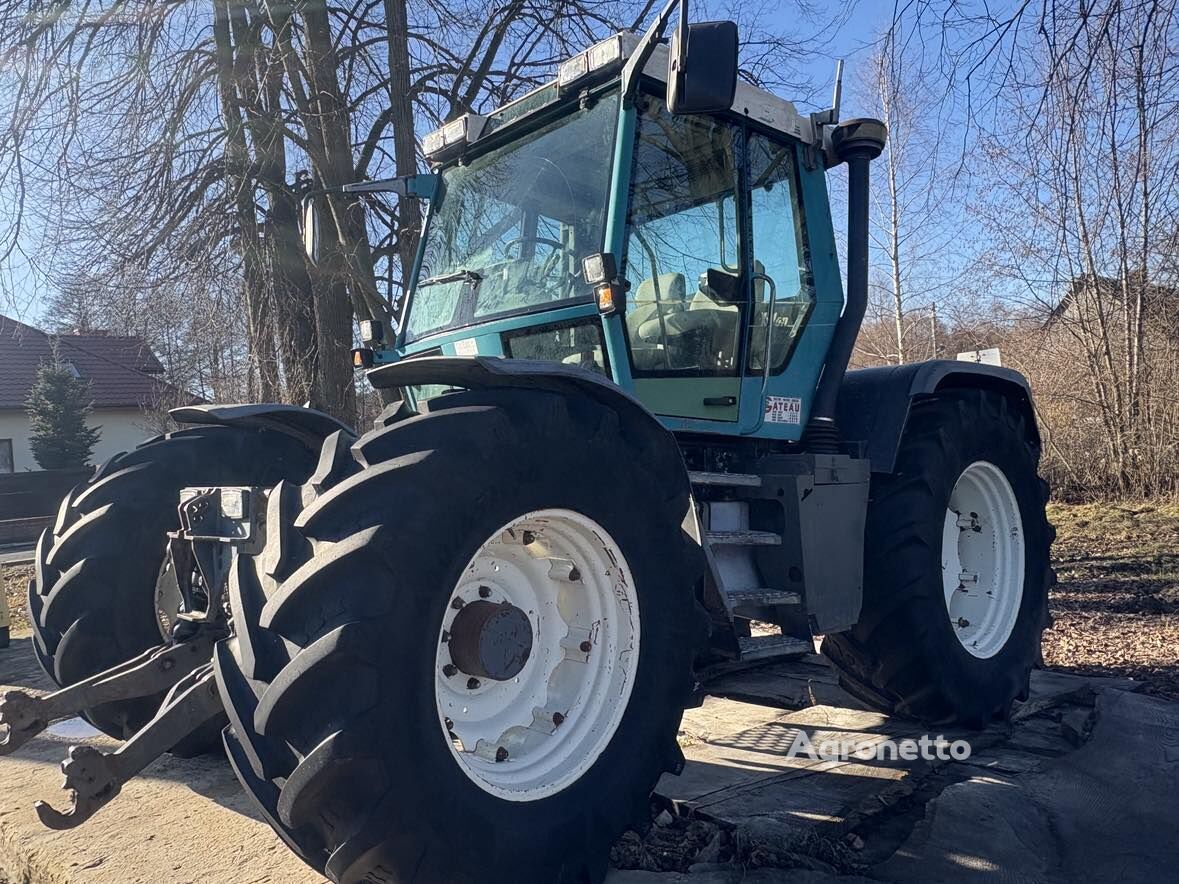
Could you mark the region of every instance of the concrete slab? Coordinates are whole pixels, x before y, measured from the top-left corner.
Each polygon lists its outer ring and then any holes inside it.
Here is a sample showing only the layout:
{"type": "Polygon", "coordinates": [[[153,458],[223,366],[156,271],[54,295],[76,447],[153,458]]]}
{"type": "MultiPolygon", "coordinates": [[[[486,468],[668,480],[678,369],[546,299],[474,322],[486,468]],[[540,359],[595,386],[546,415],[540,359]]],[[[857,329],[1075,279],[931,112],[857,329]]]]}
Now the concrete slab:
{"type": "Polygon", "coordinates": [[[1087,743],[1075,752],[1048,760],[1018,776],[979,776],[948,787],[926,807],[925,817],[894,856],[873,870],[874,877],[897,882],[985,881],[1006,882],[1152,882],[1169,876],[1179,867],[1179,704],[1117,690],[1104,690],[1096,699],[1096,725],[1087,743]]]}

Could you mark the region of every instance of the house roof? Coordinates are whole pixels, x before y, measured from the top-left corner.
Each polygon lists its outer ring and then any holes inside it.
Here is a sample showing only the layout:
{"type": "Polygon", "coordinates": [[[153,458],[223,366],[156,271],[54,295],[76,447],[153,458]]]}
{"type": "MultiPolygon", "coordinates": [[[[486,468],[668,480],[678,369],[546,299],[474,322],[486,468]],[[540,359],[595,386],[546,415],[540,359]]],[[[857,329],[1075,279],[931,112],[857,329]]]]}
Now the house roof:
{"type": "MultiPolygon", "coordinates": [[[[1066,292],[1049,314],[1043,328],[1048,329],[1078,308],[1078,304],[1086,302],[1095,293],[1100,294],[1101,301],[1113,307],[1121,307],[1123,289],[1121,279],[1083,274],[1070,280],[1066,292]]],[[[1142,293],[1144,311],[1148,317],[1153,316],[1161,320],[1172,322],[1179,314],[1179,289],[1164,284],[1148,283],[1142,293]]],[[[1141,284],[1139,274],[1133,274],[1130,281],[1131,291],[1136,293],[1141,284]]]]}
{"type": "Polygon", "coordinates": [[[143,407],[162,402],[175,403],[191,403],[200,399],[177,389],[162,379],[163,367],[142,339],[127,336],[81,335],[51,335],[0,314],[0,408],[24,408],[40,365],[51,358],[53,343],[56,339],[60,361],[73,365],[80,377],[89,382],[94,408],[143,407]]]}

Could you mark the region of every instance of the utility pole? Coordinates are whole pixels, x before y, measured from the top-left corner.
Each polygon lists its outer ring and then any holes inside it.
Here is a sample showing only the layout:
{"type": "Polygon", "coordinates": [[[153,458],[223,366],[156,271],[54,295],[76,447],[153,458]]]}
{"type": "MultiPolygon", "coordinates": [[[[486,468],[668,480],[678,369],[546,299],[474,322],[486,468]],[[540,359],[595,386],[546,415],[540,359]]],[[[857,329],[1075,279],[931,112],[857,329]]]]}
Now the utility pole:
{"type": "Polygon", "coordinates": [[[935,301],[931,306],[930,322],[931,328],[932,358],[936,360],[938,351],[937,340],[937,307],[935,301]]]}

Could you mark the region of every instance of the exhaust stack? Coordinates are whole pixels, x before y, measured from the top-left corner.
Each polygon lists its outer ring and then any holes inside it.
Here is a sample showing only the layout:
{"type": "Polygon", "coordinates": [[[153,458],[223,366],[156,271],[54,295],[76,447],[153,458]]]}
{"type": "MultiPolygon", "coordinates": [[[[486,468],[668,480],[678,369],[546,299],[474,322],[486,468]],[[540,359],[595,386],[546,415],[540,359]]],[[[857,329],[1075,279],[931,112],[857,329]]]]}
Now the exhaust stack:
{"type": "Polygon", "coordinates": [[[831,134],[832,149],[838,161],[848,163],[847,287],[845,308],[837,324],[824,364],[807,428],[806,436],[813,450],[835,450],[839,440],[835,419],[836,400],[866,311],[868,274],[869,163],[882,153],[888,135],[885,123],[874,119],[853,119],[836,125],[831,134]]]}

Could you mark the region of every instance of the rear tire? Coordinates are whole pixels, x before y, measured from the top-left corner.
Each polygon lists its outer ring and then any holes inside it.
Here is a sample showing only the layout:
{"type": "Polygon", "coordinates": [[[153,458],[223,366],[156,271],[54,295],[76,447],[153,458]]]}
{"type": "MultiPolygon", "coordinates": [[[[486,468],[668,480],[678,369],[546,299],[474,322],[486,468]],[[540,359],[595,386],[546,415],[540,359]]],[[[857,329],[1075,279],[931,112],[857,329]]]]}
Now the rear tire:
{"type": "Polygon", "coordinates": [[[846,632],[825,637],[823,650],[839,670],[844,688],[872,706],[939,724],[959,723],[978,728],[1006,715],[1013,700],[1027,695],[1030,671],[1039,659],[1041,635],[1048,622],[1047,597],[1053,578],[1048,556],[1054,533],[1045,516],[1048,487],[1037,475],[1038,449],[1031,441],[1023,413],[1001,395],[977,390],[956,390],[913,404],[893,475],[873,478],[866,530],[863,610],[858,624],[846,632]],[[960,531],[970,531],[966,542],[987,548],[958,559],[960,531]],[[975,520],[970,512],[946,516],[962,500],[974,500],[975,520]],[[958,574],[942,575],[946,567],[978,580],[956,586],[958,574]],[[972,497],[968,492],[976,483],[982,489],[972,497]]]}
{"type": "MultiPolygon", "coordinates": [[[[158,606],[157,586],[165,556],[167,532],[178,528],[177,506],[180,488],[191,486],[228,484],[271,485],[285,477],[302,479],[314,468],[315,454],[295,438],[278,432],[204,426],[157,437],[111,459],[87,482],[74,488],[62,502],[54,525],[43,533],[36,547],[35,576],[29,587],[29,612],[36,656],[47,675],[62,688],[116,665],[167,641],[158,606]]],[[[84,717],[110,736],[124,740],[152,718],[164,694],[102,705],[86,712],[84,717]]],[[[209,748],[209,740],[197,740],[177,750],[180,755],[209,748]]]]}
{"type": "MultiPolygon", "coordinates": [[[[215,667],[230,720],[225,743],[236,772],[277,831],[305,861],[335,881],[476,882],[594,882],[604,877],[609,847],[625,829],[648,818],[648,797],[660,775],[683,765],[675,734],[693,685],[692,660],[705,635],[693,592],[702,566],[700,552],[680,529],[691,499],[683,463],[658,463],[610,409],[590,400],[537,391],[502,390],[452,393],[430,401],[428,412],[363,437],[350,453],[328,440],[339,483],[321,494],[287,487],[271,498],[284,529],[258,558],[257,571],[238,574],[234,603],[252,625],[216,647],[215,667]],[[445,732],[438,680],[441,629],[455,617],[452,592],[471,581],[477,551],[503,538],[502,526],[542,510],[565,510],[596,523],[610,536],[633,577],[642,637],[628,700],[619,720],[574,781],[508,798],[476,781],[445,732]]],[[[576,733],[576,705],[551,738],[576,733]]],[[[448,675],[460,690],[469,674],[448,675]]],[[[484,768],[498,764],[493,747],[484,768]]],[[[568,583],[553,582],[552,599],[568,583]]],[[[564,648],[536,646],[539,655],[564,648]]],[[[595,637],[592,654],[606,646],[595,637]]]]}

